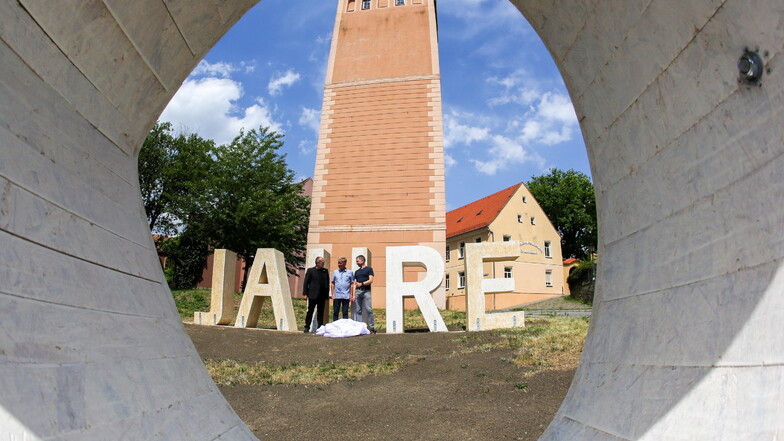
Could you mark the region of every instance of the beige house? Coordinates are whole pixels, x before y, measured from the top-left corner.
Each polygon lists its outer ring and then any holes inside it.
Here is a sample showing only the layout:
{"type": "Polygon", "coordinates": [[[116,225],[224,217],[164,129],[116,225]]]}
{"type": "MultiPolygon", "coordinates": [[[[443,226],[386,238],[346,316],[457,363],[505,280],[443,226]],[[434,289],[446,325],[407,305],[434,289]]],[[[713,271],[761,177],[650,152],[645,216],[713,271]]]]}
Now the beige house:
{"type": "Polygon", "coordinates": [[[521,183],[446,213],[447,231],[445,288],[447,309],[466,310],[464,248],[467,243],[491,241],[512,241],[520,244],[520,255],[517,261],[484,263],[484,274],[486,278],[515,278],[515,291],[511,293],[488,294],[486,300],[487,310],[493,310],[519,305],[562,295],[564,291],[564,269],[562,261],[560,236],[526,186],[521,183]]]}

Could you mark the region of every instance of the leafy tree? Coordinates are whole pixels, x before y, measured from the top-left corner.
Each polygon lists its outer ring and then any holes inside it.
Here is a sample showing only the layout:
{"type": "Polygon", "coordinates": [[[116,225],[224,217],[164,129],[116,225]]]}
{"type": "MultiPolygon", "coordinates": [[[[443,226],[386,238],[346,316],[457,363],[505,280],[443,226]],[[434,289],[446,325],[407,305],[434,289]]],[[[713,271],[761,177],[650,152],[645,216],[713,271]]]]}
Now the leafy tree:
{"type": "Polygon", "coordinates": [[[284,155],[277,153],[283,145],[282,135],[263,127],[246,132],[242,131],[229,145],[222,146],[214,151],[214,163],[204,191],[199,214],[200,219],[188,223],[202,231],[214,247],[232,250],[245,259],[247,267],[251,265],[257,248],[275,248],[283,253],[290,273],[294,273],[304,262],[302,251],[306,248],[310,198],[301,194],[303,184],[295,182],[294,172],[287,167],[284,155]]]}
{"type": "Polygon", "coordinates": [[[303,184],[294,182],[294,173],[287,166],[284,155],[278,153],[283,144],[281,135],[263,127],[239,134],[230,144],[218,147],[194,134],[172,136],[170,123],[158,123],[151,131],[140,153],[139,166],[140,182],[145,208],[152,231],[170,235],[179,234],[177,240],[167,240],[163,246],[174,263],[173,286],[185,289],[199,282],[194,279],[206,260],[206,247],[230,249],[246,260],[246,268],[252,264],[257,248],[275,248],[284,254],[289,272],[294,273],[304,262],[302,251],[306,247],[310,198],[301,194],[303,184]]]}
{"type": "Polygon", "coordinates": [[[165,235],[174,235],[177,231],[177,225],[192,214],[187,210],[199,205],[193,202],[193,197],[199,190],[208,175],[212,160],[209,153],[214,147],[213,141],[206,140],[194,134],[173,136],[171,124],[167,122],[158,122],[149,133],[140,152],[138,166],[141,193],[149,225],[151,231],[165,235]]]}
{"type": "Polygon", "coordinates": [[[562,237],[562,252],[564,258],[573,257],[583,259],[588,258],[590,253],[596,250],[597,242],[597,220],[594,188],[589,176],[574,170],[563,171],[553,167],[548,174],[533,177],[526,185],[562,237]]]}
{"type": "Polygon", "coordinates": [[[209,252],[208,244],[201,238],[186,231],[182,234],[162,241],[160,246],[163,251],[167,253],[167,258],[172,260],[174,264],[171,268],[170,274],[167,273],[167,279],[172,289],[193,289],[202,279],[203,272],[207,265],[207,259],[209,252]]]}

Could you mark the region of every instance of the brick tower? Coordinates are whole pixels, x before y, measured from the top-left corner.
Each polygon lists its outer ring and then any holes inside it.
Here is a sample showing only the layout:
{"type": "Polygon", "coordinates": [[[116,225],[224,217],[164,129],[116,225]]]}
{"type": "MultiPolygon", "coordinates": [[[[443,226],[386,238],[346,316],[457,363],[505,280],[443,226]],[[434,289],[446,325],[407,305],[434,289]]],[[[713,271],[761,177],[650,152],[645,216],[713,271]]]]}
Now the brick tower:
{"type": "MultiPolygon", "coordinates": [[[[337,267],[337,258],[345,256],[352,267],[352,249],[359,247],[369,249],[376,280],[372,287],[374,307],[384,308],[386,296],[385,251],[386,246],[421,245],[432,247],[443,255],[445,247],[445,204],[442,115],[435,0],[339,0],[325,85],[315,172],[309,231],[308,249],[324,248],[332,254],[331,270],[337,267]]],[[[437,305],[445,308],[443,287],[433,294],[437,305]]],[[[406,280],[416,280],[417,274],[408,274],[406,280]]]]}

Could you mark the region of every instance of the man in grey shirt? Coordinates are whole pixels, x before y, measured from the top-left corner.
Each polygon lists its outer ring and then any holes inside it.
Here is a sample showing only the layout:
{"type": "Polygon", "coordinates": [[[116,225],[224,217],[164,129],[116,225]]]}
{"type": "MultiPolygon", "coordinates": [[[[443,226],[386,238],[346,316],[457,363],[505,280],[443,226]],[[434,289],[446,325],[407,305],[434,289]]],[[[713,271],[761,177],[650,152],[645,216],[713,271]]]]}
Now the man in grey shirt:
{"type": "Polygon", "coordinates": [[[355,320],[360,321],[365,321],[363,315],[367,315],[367,322],[371,333],[375,333],[374,322],[374,315],[372,309],[371,287],[374,277],[374,272],[372,268],[366,265],[366,258],[362,255],[357,255],[356,262],[358,269],[354,272],[355,286],[354,296],[355,298],[353,315],[355,320]]]}

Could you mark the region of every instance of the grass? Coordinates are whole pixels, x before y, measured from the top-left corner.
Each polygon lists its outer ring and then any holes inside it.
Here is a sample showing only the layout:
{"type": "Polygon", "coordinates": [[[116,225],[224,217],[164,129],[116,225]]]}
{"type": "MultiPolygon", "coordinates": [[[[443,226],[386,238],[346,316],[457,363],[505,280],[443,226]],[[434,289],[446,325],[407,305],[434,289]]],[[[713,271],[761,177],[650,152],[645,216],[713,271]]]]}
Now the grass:
{"type": "Polygon", "coordinates": [[[222,359],[208,359],[204,361],[208,371],[216,383],[223,386],[246,385],[273,385],[277,384],[298,385],[324,385],[344,380],[351,381],[357,380],[367,376],[389,374],[399,371],[405,364],[401,361],[388,361],[376,363],[363,363],[353,362],[335,363],[327,361],[320,361],[311,365],[306,365],[295,363],[284,365],[270,365],[263,363],[251,363],[222,359]]]}
{"type": "Polygon", "coordinates": [[[541,371],[573,369],[577,367],[584,343],[589,323],[589,317],[551,317],[526,320],[526,327],[491,331],[498,340],[473,346],[468,345],[477,338],[478,334],[468,334],[458,337],[454,341],[465,346],[457,349],[454,353],[463,354],[488,351],[499,348],[510,348],[515,350],[515,355],[510,361],[518,366],[532,368],[523,376],[527,378],[541,371]]]}
{"type": "MultiPolygon", "coordinates": [[[[514,356],[507,361],[529,369],[522,377],[527,378],[537,373],[549,370],[563,370],[575,368],[579,362],[589,323],[589,317],[550,317],[526,320],[526,327],[489,331],[492,338],[488,339],[486,333],[464,333],[454,338],[455,354],[486,352],[498,348],[509,348],[514,350],[514,356]]],[[[392,374],[417,359],[400,359],[375,363],[346,362],[340,363],[321,361],[311,365],[305,365],[294,363],[286,365],[270,365],[263,363],[246,363],[233,360],[209,359],[204,361],[215,382],[222,385],[267,384],[322,385],[344,380],[353,381],[371,375],[392,374]]],[[[173,291],[175,302],[184,321],[192,321],[194,311],[209,311],[210,289],[173,291]]],[[[420,310],[405,310],[404,315],[404,327],[409,330],[427,328],[420,310]]],[[[467,320],[465,312],[441,310],[442,317],[450,329],[461,329],[467,320]]],[[[276,327],[270,302],[264,302],[258,328],[272,328],[276,327]]],[[[303,324],[307,305],[305,299],[292,299],[297,322],[303,324]]],[[[385,309],[374,309],[376,327],[382,330],[385,326],[386,318],[385,309]]],[[[241,294],[235,293],[235,310],[239,305],[241,294]]],[[[527,383],[519,383],[518,389],[527,390],[527,383]]]]}
{"type": "Polygon", "coordinates": [[[533,368],[526,375],[526,377],[545,370],[561,370],[577,368],[589,325],[589,317],[554,317],[529,321],[524,328],[499,330],[494,333],[505,340],[510,347],[516,350],[515,365],[533,368]]]}
{"type": "Polygon", "coordinates": [[[592,308],[592,304],[588,302],[584,302],[581,300],[573,298],[570,296],[560,296],[512,309],[515,311],[538,310],[567,310],[584,309],[589,310],[592,308]]]}
{"type": "MultiPolygon", "coordinates": [[[[172,294],[181,317],[185,322],[193,322],[194,312],[201,311],[209,311],[211,289],[198,289],[194,290],[173,290],[172,294]]],[[[466,325],[466,312],[444,310],[439,310],[448,329],[460,329],[466,325]]],[[[404,329],[426,329],[427,325],[421,311],[417,310],[404,310],[404,329]]],[[[265,301],[260,313],[258,328],[275,329],[276,325],[271,302],[265,301]]],[[[294,309],[296,321],[300,326],[304,326],[307,304],[306,300],[301,298],[293,298],[292,302],[294,309]]],[[[375,327],[379,330],[386,330],[386,309],[374,309],[375,327]]],[[[234,293],[234,301],[235,317],[241,301],[242,293],[234,293]]]]}

